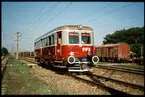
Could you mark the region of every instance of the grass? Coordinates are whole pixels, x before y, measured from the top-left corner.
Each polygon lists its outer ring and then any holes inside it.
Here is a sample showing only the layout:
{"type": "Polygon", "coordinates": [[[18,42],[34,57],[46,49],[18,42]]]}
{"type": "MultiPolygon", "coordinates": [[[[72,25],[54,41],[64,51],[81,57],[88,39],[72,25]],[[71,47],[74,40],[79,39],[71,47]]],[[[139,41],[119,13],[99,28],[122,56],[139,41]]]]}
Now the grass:
{"type": "Polygon", "coordinates": [[[12,57],[10,57],[8,66],[6,70],[6,80],[8,80],[7,83],[8,88],[7,86],[6,96],[7,95],[32,95],[30,94],[35,95],[35,94],[40,95],[52,95],[50,94],[57,95],[65,95],[69,94],[68,92],[64,92],[57,90],[55,85],[50,83],[48,84],[41,80],[39,80],[35,75],[34,77],[34,73],[30,67],[29,67],[25,64],[21,62],[16,60],[12,57]]]}
{"type": "Polygon", "coordinates": [[[1,60],[3,60],[8,56],[1,56],[1,60]]]}

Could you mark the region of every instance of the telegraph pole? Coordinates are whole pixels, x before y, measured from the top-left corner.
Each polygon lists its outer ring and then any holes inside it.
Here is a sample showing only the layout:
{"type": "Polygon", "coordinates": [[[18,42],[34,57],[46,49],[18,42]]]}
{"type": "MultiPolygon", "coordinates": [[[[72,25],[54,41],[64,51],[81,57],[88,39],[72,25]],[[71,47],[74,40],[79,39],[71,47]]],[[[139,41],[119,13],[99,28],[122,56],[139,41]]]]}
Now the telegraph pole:
{"type": "Polygon", "coordinates": [[[21,32],[18,32],[16,33],[17,37],[17,41],[16,39],[17,43],[17,49],[16,58],[18,61],[19,57],[19,42],[18,44],[19,38],[19,33],[21,32]]]}
{"type": "Polygon", "coordinates": [[[141,59],[143,57],[142,54],[143,50],[142,49],[142,45],[141,48],[141,59]]]}

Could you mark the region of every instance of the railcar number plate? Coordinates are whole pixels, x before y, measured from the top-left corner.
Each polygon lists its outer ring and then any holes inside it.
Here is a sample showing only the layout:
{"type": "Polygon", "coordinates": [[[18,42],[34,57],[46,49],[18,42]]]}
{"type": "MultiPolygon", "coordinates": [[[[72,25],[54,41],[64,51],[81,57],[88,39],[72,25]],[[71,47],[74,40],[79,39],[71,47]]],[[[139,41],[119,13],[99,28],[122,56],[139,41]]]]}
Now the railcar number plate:
{"type": "Polygon", "coordinates": [[[86,47],[83,47],[82,50],[84,52],[90,51],[90,48],[86,47]]]}

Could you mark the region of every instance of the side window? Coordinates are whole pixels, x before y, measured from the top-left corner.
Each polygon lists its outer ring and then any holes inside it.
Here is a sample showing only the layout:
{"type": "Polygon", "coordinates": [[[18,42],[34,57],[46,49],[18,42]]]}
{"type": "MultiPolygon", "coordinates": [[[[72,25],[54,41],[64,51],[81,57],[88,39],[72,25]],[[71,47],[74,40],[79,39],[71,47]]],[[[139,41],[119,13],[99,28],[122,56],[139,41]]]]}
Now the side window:
{"type": "Polygon", "coordinates": [[[51,36],[49,36],[49,46],[51,46],[51,36]]]}
{"type": "Polygon", "coordinates": [[[43,47],[45,47],[45,39],[43,39],[43,47]]]}
{"type": "Polygon", "coordinates": [[[37,50],[39,47],[39,40],[37,43],[37,50]]]}
{"type": "Polygon", "coordinates": [[[42,47],[43,43],[42,38],[40,41],[40,47],[42,47]]]}
{"type": "Polygon", "coordinates": [[[44,38],[44,48],[46,45],[46,38],[44,38]]]}
{"type": "Polygon", "coordinates": [[[49,46],[49,35],[47,38],[47,46],[49,46]]]}
{"type": "Polygon", "coordinates": [[[39,48],[39,40],[37,43],[37,48],[39,48]]]}
{"type": "Polygon", "coordinates": [[[52,45],[54,45],[54,35],[50,36],[52,37],[52,45]]]}
{"type": "Polygon", "coordinates": [[[37,41],[36,47],[38,50],[38,43],[37,41]]]}
{"type": "Polygon", "coordinates": [[[42,48],[44,45],[43,46],[44,43],[42,38],[42,40],[42,48]]]}
{"type": "Polygon", "coordinates": [[[48,46],[48,40],[46,36],[45,41],[45,46],[48,46]]]}
{"type": "Polygon", "coordinates": [[[43,39],[43,47],[45,47],[45,39],[43,39]]]}
{"type": "Polygon", "coordinates": [[[39,48],[40,48],[42,44],[41,39],[39,42],[39,48]]]}
{"type": "Polygon", "coordinates": [[[36,50],[36,43],[34,43],[34,47],[36,50]]]}

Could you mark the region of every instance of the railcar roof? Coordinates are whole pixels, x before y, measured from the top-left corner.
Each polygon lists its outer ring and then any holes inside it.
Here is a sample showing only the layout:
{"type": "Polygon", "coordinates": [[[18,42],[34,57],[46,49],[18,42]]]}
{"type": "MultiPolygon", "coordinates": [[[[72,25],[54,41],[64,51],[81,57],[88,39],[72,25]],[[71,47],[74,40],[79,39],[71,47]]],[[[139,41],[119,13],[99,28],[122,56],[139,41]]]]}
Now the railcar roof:
{"type": "MultiPolygon", "coordinates": [[[[78,25],[63,25],[65,26],[61,26],[57,27],[54,29],[46,33],[35,40],[35,41],[44,36],[52,32],[59,30],[67,30],[65,29],[72,30],[79,30],[78,25]]],[[[93,31],[93,29],[92,28],[87,26],[83,26],[82,30],[88,30],[93,31]]]]}

